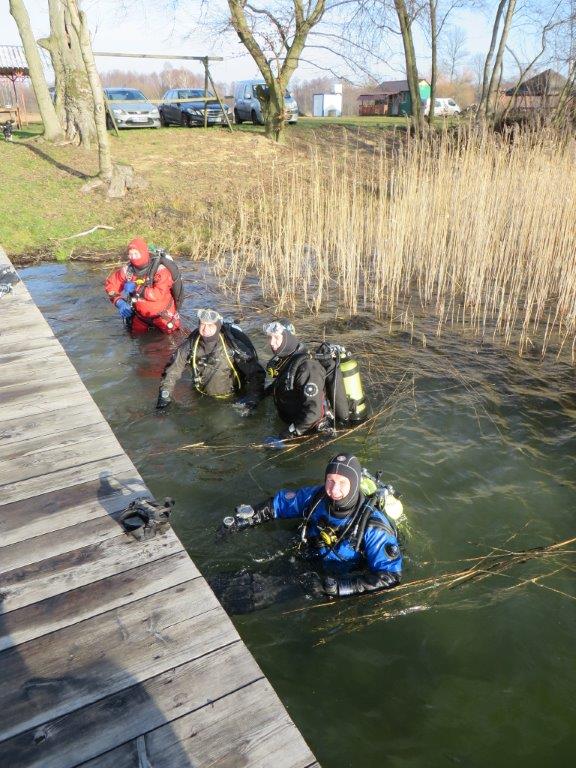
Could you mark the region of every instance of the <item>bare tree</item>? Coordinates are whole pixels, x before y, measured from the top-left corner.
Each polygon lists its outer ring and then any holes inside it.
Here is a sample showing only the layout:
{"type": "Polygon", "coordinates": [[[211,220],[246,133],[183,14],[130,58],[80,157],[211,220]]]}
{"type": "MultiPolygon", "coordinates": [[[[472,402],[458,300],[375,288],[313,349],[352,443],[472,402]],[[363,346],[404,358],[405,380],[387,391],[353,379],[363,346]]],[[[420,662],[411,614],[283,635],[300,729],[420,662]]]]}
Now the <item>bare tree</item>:
{"type": "Polygon", "coordinates": [[[97,138],[94,114],[94,98],[82,52],[78,31],[72,22],[71,4],[66,0],[48,0],[50,24],[50,36],[38,41],[50,54],[55,74],[56,108],[65,128],[66,136],[69,141],[78,143],[89,149],[97,138]]]}
{"type": "Polygon", "coordinates": [[[413,25],[417,14],[420,9],[409,8],[406,0],[393,0],[401,32],[403,44],[407,78],[411,101],[413,124],[418,135],[422,134],[425,128],[424,113],[420,97],[419,78],[414,44],[413,25]]]}
{"type": "Polygon", "coordinates": [[[39,53],[32,30],[28,13],[23,0],[10,0],[10,12],[16,22],[23,45],[33,88],[44,127],[44,138],[49,141],[57,141],[63,138],[62,128],[50,96],[39,53]]]}
{"type": "Polygon", "coordinates": [[[516,10],[517,0],[498,0],[492,31],[490,46],[485,61],[481,96],[477,115],[480,120],[493,119],[494,107],[494,101],[499,81],[502,75],[503,58],[514,14],[516,10]]]}
{"type": "Polygon", "coordinates": [[[93,116],[95,126],[99,160],[99,175],[102,180],[108,183],[112,182],[113,172],[113,167],[106,125],[106,114],[103,91],[97,70],[91,45],[85,13],[79,10],[77,0],[65,0],[71,24],[77,38],[92,96],[93,116]]]}
{"type": "Polygon", "coordinates": [[[468,57],[468,52],[466,49],[466,34],[463,29],[457,26],[452,26],[447,32],[443,46],[442,65],[450,82],[454,81],[456,74],[468,57]]]}
{"type": "Polygon", "coordinates": [[[275,11],[251,3],[246,0],[227,0],[230,13],[230,22],[242,42],[253,58],[258,67],[266,84],[266,89],[261,89],[260,94],[265,103],[263,111],[266,121],[266,135],[277,141],[281,140],[286,121],[285,102],[285,92],[290,79],[297,67],[309,33],[321,20],[326,8],[326,0],[309,0],[305,3],[301,0],[289,0],[276,4],[275,11]]]}

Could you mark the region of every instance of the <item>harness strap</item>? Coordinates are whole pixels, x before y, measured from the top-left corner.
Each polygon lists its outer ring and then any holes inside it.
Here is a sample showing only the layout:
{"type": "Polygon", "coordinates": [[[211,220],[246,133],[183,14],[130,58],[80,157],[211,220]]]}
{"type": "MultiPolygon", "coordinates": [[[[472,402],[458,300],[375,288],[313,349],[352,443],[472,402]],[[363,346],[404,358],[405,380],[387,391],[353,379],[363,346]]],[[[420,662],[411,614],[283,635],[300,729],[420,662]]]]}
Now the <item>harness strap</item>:
{"type": "MultiPolygon", "coordinates": [[[[201,336],[198,332],[194,343],[191,355],[191,363],[193,371],[195,385],[197,390],[205,395],[205,392],[197,382],[200,376],[196,361],[197,357],[197,351],[201,336]]],[[[241,388],[241,382],[240,377],[234,365],[229,353],[222,335],[219,336],[223,348],[226,360],[233,373],[239,389],[241,388]]]]}

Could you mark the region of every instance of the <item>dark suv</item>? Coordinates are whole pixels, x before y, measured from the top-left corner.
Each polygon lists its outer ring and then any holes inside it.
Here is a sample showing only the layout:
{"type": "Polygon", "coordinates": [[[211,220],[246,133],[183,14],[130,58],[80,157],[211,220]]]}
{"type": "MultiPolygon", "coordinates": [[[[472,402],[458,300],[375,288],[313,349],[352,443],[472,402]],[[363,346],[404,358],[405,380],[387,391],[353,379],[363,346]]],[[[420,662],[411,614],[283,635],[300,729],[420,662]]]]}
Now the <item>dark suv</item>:
{"type": "MultiPolygon", "coordinates": [[[[167,91],[162,98],[162,102],[159,106],[160,118],[163,125],[175,124],[189,127],[193,125],[204,126],[204,112],[205,106],[207,113],[207,125],[213,125],[226,123],[221,107],[213,93],[207,92],[202,89],[187,89],[175,88],[167,91]]],[[[227,115],[230,111],[228,105],[223,105],[227,115]]]]}

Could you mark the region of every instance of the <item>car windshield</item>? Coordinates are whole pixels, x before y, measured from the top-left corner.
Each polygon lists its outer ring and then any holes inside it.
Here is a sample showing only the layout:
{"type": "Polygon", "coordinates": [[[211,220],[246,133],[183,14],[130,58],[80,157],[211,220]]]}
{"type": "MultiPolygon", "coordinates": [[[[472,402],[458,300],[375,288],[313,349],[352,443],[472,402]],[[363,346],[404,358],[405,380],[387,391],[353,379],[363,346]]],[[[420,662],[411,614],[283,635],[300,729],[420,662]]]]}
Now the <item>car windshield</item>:
{"type": "MultiPolygon", "coordinates": [[[[267,91],[267,87],[264,83],[260,83],[253,86],[253,92],[256,97],[257,93],[256,89],[260,86],[266,91],[267,91]]],[[[292,94],[286,89],[284,94],[284,98],[288,99],[292,99],[292,94]]]]}
{"type": "Polygon", "coordinates": [[[120,89],[114,90],[106,89],[106,96],[111,101],[145,101],[147,100],[141,91],[134,89],[120,89]]]}
{"type": "MultiPolygon", "coordinates": [[[[205,98],[205,91],[200,89],[194,89],[190,90],[178,90],[178,99],[184,99],[205,98]]],[[[206,92],[208,97],[212,97],[214,95],[210,92],[206,92]]]]}

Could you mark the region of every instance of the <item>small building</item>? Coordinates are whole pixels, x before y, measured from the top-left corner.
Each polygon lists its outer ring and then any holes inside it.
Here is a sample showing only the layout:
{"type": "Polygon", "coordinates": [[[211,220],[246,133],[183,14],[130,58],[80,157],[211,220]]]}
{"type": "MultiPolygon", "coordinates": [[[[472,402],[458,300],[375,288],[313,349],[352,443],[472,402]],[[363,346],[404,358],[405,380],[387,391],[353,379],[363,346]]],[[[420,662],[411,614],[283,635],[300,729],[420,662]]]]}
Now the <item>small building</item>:
{"type": "Polygon", "coordinates": [[[342,84],[334,84],[331,93],[313,94],[313,117],[340,117],[342,114],[342,84]]]}
{"type": "MultiPolygon", "coordinates": [[[[513,86],[505,91],[505,95],[514,100],[514,108],[520,111],[547,110],[557,107],[559,98],[567,84],[567,78],[551,69],[548,69],[528,79],[519,85],[513,86]]],[[[576,95],[572,90],[572,98],[576,95]]]]}
{"type": "Polygon", "coordinates": [[[388,114],[388,94],[382,93],[372,93],[370,94],[361,94],[357,99],[359,103],[358,108],[358,114],[361,116],[371,116],[378,115],[383,116],[388,114]]]}
{"type": "MultiPolygon", "coordinates": [[[[383,81],[379,86],[379,92],[372,94],[363,94],[358,97],[359,105],[359,115],[375,115],[408,116],[412,114],[412,108],[408,80],[383,81]]],[[[430,84],[422,78],[419,82],[420,98],[424,106],[430,96],[430,84]]]]}
{"type": "MultiPolygon", "coordinates": [[[[0,121],[13,118],[20,128],[23,122],[27,122],[25,101],[21,89],[18,88],[18,84],[22,84],[30,76],[23,46],[16,46],[0,45],[0,121]]],[[[51,68],[47,52],[39,47],[40,59],[45,70],[51,68]]]]}

